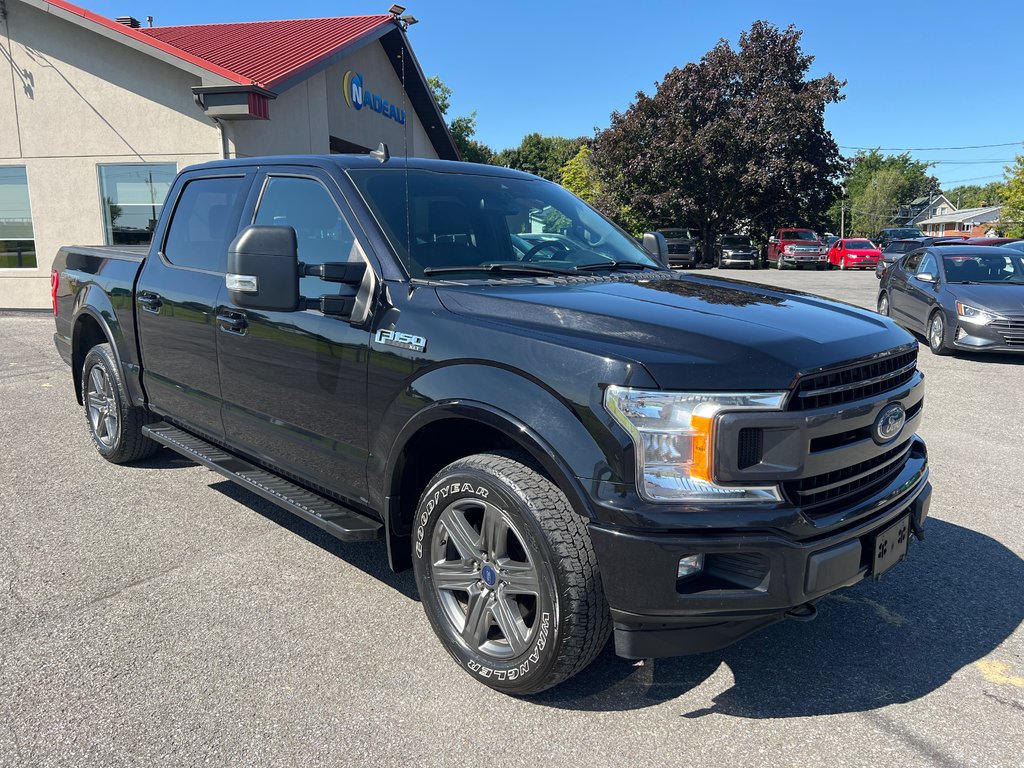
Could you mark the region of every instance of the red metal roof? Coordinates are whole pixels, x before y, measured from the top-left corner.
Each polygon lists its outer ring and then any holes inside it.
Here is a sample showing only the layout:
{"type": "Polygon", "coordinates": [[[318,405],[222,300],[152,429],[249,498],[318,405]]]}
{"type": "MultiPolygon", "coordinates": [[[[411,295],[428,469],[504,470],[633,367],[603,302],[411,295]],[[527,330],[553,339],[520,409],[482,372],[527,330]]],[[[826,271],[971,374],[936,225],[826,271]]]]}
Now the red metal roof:
{"type": "Polygon", "coordinates": [[[46,4],[59,12],[105,28],[147,45],[234,82],[242,84],[254,83],[268,89],[297,74],[393,20],[391,14],[328,18],[179,26],[134,29],[63,0],[43,0],[46,4]]]}
{"type": "Polygon", "coordinates": [[[393,20],[390,14],[363,16],[160,27],[137,30],[155,41],[169,45],[268,89],[295,75],[393,20]]]}

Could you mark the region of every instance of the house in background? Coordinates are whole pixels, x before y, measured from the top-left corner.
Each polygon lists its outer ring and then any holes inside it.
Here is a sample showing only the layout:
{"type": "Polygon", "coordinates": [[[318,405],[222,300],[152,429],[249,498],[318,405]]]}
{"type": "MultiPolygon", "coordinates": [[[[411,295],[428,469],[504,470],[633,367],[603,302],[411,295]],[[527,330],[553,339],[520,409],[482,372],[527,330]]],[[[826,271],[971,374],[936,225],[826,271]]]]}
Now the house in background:
{"type": "Polygon", "coordinates": [[[931,218],[945,216],[953,212],[957,211],[957,207],[951,203],[945,195],[940,194],[927,197],[919,198],[911,204],[917,209],[907,220],[906,226],[924,228],[920,225],[924,221],[931,218]]]}
{"type": "Polygon", "coordinates": [[[994,232],[1001,216],[1002,206],[986,206],[959,210],[953,209],[949,212],[928,217],[920,220],[917,224],[926,236],[956,236],[981,237],[988,236],[994,232]]]}

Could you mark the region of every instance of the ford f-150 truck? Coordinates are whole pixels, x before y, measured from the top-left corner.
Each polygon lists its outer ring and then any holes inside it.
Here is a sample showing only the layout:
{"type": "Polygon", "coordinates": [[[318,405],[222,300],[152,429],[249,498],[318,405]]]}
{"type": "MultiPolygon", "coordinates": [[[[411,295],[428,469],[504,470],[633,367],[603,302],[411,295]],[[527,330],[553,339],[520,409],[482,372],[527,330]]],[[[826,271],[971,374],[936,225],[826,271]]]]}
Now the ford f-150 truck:
{"type": "Polygon", "coordinates": [[[766,251],[766,265],[779,268],[812,266],[820,270],[827,269],[828,247],[812,229],[786,228],[778,230],[770,239],[766,251]]]}
{"type": "Polygon", "coordinates": [[[413,568],[426,616],[446,649],[469,675],[505,693],[529,695],[583,670],[613,634],[616,652],[630,659],[714,651],[779,620],[813,618],[819,598],[865,579],[876,579],[905,558],[911,534],[920,539],[931,499],[926,450],[918,435],[924,393],[915,340],[886,317],[816,297],[666,269],[616,226],[554,183],[508,169],[439,161],[333,156],[229,160],[188,168],[174,182],[149,249],[68,246],[59,252],[51,279],[57,349],[68,363],[94,446],[109,462],[128,463],[169,447],[347,542],[383,539],[392,569],[413,568]],[[552,239],[522,238],[555,210],[562,236],[552,239]]]}

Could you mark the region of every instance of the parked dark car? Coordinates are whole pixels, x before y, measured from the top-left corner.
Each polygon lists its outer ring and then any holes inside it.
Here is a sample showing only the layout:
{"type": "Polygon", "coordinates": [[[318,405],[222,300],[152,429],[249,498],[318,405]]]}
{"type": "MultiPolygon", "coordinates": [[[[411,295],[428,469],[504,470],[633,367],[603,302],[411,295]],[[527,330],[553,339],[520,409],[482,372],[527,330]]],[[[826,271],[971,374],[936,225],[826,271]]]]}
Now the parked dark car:
{"type": "Polygon", "coordinates": [[[665,236],[668,250],[668,265],[673,268],[682,267],[697,267],[703,264],[702,254],[695,237],[690,230],[683,228],[665,228],[656,230],[665,236]]]}
{"type": "Polygon", "coordinates": [[[723,235],[716,244],[715,253],[715,266],[722,268],[740,266],[750,269],[756,269],[758,265],[758,258],[757,249],[748,236],[744,235],[723,235]]]}
{"type": "Polygon", "coordinates": [[[906,254],[918,248],[922,247],[922,243],[920,239],[905,239],[903,240],[894,240],[890,242],[882,248],[881,256],[876,265],[875,271],[876,277],[880,279],[892,265],[906,254]]]}
{"type": "Polygon", "coordinates": [[[884,250],[886,245],[895,240],[902,240],[922,237],[923,233],[918,227],[901,227],[899,228],[885,228],[880,230],[873,240],[878,246],[884,250]]]}
{"type": "Polygon", "coordinates": [[[878,301],[878,313],[891,317],[910,330],[924,335],[933,353],[941,355],[958,350],[1024,352],[1024,255],[1005,248],[966,245],[954,246],[928,246],[914,251],[891,267],[882,279],[878,301]]]}

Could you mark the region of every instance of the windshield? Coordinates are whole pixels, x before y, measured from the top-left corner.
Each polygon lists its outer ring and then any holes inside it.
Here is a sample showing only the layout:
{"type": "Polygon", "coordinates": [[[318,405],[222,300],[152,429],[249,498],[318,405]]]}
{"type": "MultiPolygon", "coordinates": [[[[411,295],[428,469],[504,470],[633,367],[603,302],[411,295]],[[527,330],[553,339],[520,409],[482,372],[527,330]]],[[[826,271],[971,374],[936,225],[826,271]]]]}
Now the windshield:
{"type": "Polygon", "coordinates": [[[659,231],[668,239],[693,239],[692,235],[689,230],[683,229],[660,229],[659,231]]]}
{"type": "Polygon", "coordinates": [[[845,247],[849,250],[874,250],[875,246],[870,242],[866,240],[848,240],[845,247]]]}
{"type": "Polygon", "coordinates": [[[722,245],[727,248],[732,248],[751,247],[751,242],[748,237],[736,236],[726,236],[722,238],[722,245]]]}
{"type": "Polygon", "coordinates": [[[479,272],[521,274],[531,271],[571,272],[579,268],[628,266],[662,268],[637,242],[563,188],[544,180],[398,169],[351,170],[350,175],[412,278],[422,278],[436,272],[479,272]]]}
{"type": "Polygon", "coordinates": [[[892,241],[886,246],[885,251],[887,253],[906,253],[920,246],[919,242],[892,241]]]}
{"type": "Polygon", "coordinates": [[[980,256],[968,255],[943,255],[943,262],[948,283],[1017,283],[1024,284],[1024,254],[990,255],[980,256]]]}
{"type": "Polygon", "coordinates": [[[817,236],[814,232],[803,230],[783,230],[780,234],[780,239],[785,240],[799,240],[816,241],[818,240],[817,236]]]}

